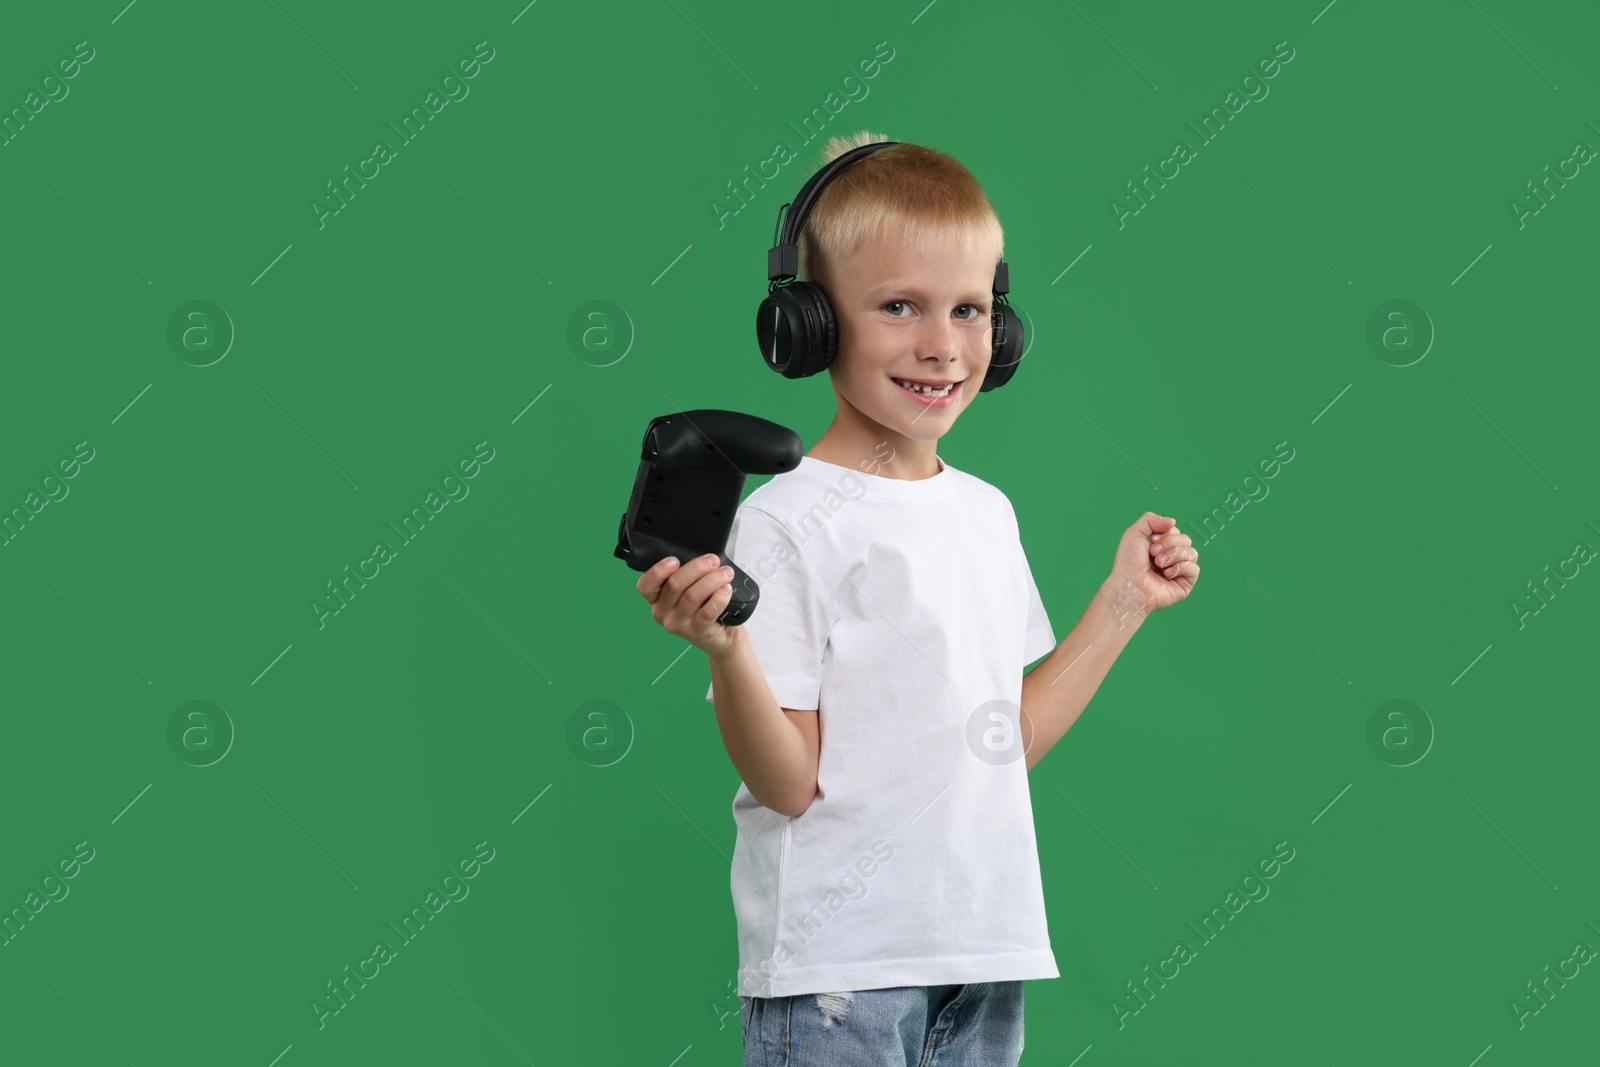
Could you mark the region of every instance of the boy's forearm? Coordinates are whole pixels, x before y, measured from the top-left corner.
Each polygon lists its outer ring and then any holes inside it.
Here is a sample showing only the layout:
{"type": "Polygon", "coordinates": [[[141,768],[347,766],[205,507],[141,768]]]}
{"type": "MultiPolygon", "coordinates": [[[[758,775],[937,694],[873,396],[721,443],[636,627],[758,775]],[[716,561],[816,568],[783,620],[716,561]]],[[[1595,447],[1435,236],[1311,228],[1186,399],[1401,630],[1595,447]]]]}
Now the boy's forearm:
{"type": "Polygon", "coordinates": [[[725,748],[751,795],[761,804],[791,817],[802,813],[815,795],[817,776],[816,759],[799,728],[784,713],[773,694],[743,630],[736,628],[737,637],[727,653],[708,657],[717,719],[725,748]]]}
{"type": "Polygon", "coordinates": [[[1031,771],[1077,719],[1092,698],[1115,661],[1146,617],[1144,603],[1128,578],[1116,583],[1109,579],[1097,591],[1079,622],[1050,655],[1024,676],[1022,697],[1023,735],[1030,742],[1026,756],[1026,769],[1031,771]]]}

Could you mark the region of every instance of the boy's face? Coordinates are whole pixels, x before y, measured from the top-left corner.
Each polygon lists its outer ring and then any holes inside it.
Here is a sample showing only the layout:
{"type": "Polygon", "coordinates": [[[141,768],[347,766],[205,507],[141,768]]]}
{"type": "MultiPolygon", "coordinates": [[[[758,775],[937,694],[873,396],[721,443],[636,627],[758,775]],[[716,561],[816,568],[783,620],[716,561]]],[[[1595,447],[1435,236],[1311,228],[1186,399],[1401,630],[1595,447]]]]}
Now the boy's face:
{"type": "Polygon", "coordinates": [[[991,359],[991,306],[995,262],[985,255],[961,254],[952,236],[940,232],[920,238],[915,248],[902,237],[868,244],[837,268],[830,300],[836,311],[840,348],[830,371],[841,418],[849,418],[856,433],[900,446],[907,440],[933,441],[942,436],[978,392],[991,359]],[[932,383],[955,382],[946,398],[937,400],[908,392],[895,379],[932,383]]]}

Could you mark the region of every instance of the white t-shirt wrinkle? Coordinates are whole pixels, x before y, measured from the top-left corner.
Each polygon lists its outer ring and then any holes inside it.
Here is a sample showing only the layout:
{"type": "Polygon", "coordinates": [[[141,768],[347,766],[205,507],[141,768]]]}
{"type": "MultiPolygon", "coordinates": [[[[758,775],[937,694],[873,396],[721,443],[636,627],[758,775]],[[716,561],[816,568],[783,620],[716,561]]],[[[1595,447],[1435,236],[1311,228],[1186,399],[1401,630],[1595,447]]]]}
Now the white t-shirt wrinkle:
{"type": "Polygon", "coordinates": [[[741,782],[732,804],[737,831],[730,882],[738,926],[740,995],[764,997],[913,985],[957,984],[1059,977],[1047,930],[1025,758],[997,764],[974,738],[996,727],[999,708],[1015,727],[1024,667],[1057,645],[1021,544],[1014,510],[1002,491],[941,461],[939,474],[920,480],[887,479],[804,456],[796,469],[775,476],[740,503],[726,551],[760,585],[760,603],[744,628],[780,707],[818,711],[821,734],[817,794],[804,814],[792,818],[761,806],[741,782]]]}

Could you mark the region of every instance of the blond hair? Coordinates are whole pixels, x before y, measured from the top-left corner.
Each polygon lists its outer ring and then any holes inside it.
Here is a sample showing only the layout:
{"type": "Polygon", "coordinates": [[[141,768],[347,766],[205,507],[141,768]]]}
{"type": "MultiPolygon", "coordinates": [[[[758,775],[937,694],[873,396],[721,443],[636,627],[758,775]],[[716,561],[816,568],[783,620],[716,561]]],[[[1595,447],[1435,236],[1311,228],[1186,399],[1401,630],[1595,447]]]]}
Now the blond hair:
{"type": "MultiPolygon", "coordinates": [[[[1004,232],[997,215],[977,180],[966,167],[947,153],[902,141],[866,155],[835,176],[815,202],[798,238],[800,279],[816,284],[836,300],[835,285],[841,281],[841,266],[866,243],[884,239],[909,242],[916,248],[934,234],[954,235],[962,254],[982,253],[998,263],[1004,256],[1004,232]]],[[[828,141],[819,168],[853,148],[889,140],[884,134],[861,131],[849,136],[835,136],[828,141]]]]}

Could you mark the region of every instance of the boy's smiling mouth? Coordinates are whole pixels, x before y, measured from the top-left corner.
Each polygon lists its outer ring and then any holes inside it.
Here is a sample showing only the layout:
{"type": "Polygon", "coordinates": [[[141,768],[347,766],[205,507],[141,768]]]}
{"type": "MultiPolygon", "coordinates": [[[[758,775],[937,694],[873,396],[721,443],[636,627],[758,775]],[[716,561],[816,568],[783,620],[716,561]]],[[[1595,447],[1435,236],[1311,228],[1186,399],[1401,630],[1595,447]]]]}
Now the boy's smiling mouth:
{"type": "Polygon", "coordinates": [[[890,376],[902,392],[907,394],[913,399],[925,405],[943,405],[954,398],[965,379],[957,380],[929,380],[907,379],[890,376]]]}

